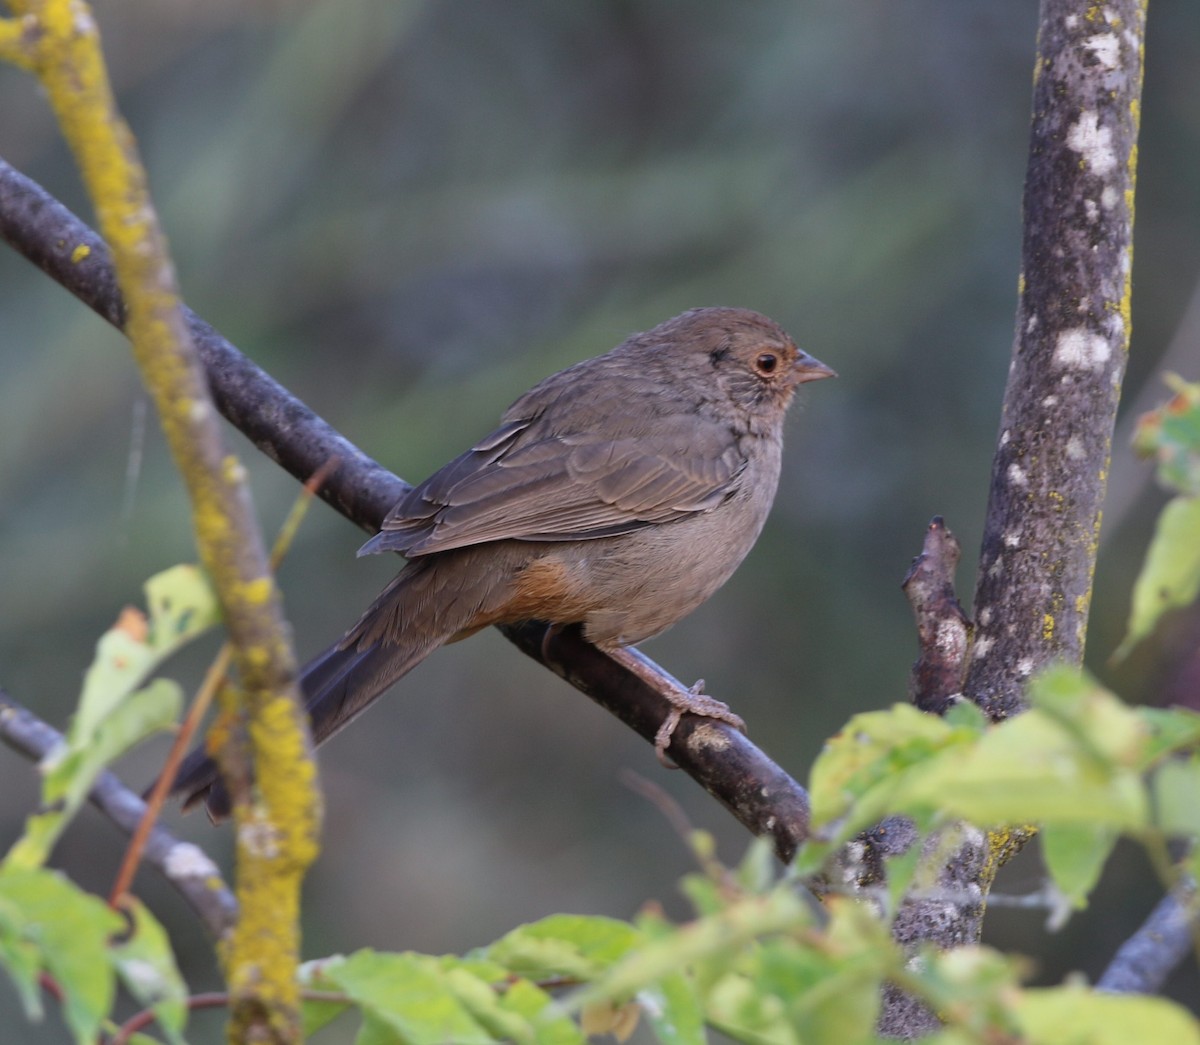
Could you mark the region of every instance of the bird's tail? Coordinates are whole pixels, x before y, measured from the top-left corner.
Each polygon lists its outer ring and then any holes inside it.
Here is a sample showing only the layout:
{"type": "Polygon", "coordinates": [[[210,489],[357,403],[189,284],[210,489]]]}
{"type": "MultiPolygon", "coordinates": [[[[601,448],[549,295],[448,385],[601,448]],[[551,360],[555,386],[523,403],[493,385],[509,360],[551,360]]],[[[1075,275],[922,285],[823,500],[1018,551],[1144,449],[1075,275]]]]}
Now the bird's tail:
{"type": "MultiPolygon", "coordinates": [[[[473,569],[468,557],[450,553],[430,559],[419,559],[407,564],[342,640],[303,666],[299,681],[315,744],[323,743],[359,715],[397,681],[443,643],[477,629],[480,615],[488,610],[494,587],[480,583],[481,571],[473,569]]],[[[182,796],[185,810],[203,800],[212,820],[222,819],[230,813],[230,801],[214,760],[200,747],[189,754],[181,764],[171,791],[182,796]]]]}

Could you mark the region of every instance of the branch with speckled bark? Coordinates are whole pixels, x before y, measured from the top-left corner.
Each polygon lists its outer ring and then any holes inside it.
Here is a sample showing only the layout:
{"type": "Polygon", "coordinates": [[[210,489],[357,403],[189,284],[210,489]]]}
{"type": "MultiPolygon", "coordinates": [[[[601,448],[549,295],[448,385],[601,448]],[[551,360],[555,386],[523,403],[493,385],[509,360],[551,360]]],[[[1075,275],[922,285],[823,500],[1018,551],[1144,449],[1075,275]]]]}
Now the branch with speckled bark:
{"type": "Polygon", "coordinates": [[[965,693],[995,719],[1022,711],[1028,676],[1053,661],[1082,662],[1113,429],[1129,345],[1134,186],[1145,8],[1140,0],[1118,0],[1102,4],[1069,0],[1042,0],[1030,158],[1025,185],[1022,269],[1014,346],[993,467],[974,607],[976,637],[965,693]]]}
{"type": "MultiPolygon", "coordinates": [[[[1024,710],[1027,679],[1050,662],[1082,663],[1111,441],[1129,343],[1134,180],[1142,79],[1145,4],[1139,0],[1041,0],[1031,138],[1023,203],[1024,227],[1016,329],[991,482],[974,605],[974,642],[962,692],[996,720],[1024,710]]],[[[946,868],[963,867],[980,902],[946,906],[930,917],[911,903],[902,908],[893,931],[899,940],[948,948],[979,939],[985,899],[1002,855],[1019,850],[1024,834],[979,835],[951,858],[946,868]]],[[[893,991],[886,998],[879,1029],[890,1037],[910,1039],[937,1028],[936,1016],[908,996],[893,991]]]]}

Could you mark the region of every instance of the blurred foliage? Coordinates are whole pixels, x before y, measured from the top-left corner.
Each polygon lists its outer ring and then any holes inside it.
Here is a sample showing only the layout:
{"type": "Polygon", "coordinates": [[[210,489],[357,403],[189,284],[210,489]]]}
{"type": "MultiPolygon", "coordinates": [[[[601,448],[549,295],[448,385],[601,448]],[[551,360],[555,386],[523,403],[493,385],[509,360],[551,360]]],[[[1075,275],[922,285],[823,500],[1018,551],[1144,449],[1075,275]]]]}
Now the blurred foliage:
{"type": "MultiPolygon", "coordinates": [[[[722,593],[648,649],[679,677],[701,677],[748,720],[752,737],[799,777],[848,714],[886,706],[903,695],[916,638],[898,585],[932,514],[943,514],[969,551],[980,528],[1012,330],[1036,2],[917,0],[906,5],[524,0],[505,3],[297,0],[103,0],[96,7],[121,105],[138,137],[189,304],[335,425],[406,478],[419,479],[490,428],[503,407],[538,378],[694,304],[737,304],[764,310],[843,376],[812,389],[791,425],[780,497],[757,549],[722,593]]],[[[621,765],[654,775],[734,853],[746,843],[742,831],[688,781],[662,775],[642,742],[491,634],[432,657],[365,721],[321,753],[330,811],[325,854],[309,885],[308,954],[375,946],[459,952],[556,909],[626,916],[650,895],[680,912],[673,885],[688,858],[658,812],[617,785],[621,765]]],[[[194,556],[183,498],[120,338],[11,252],[0,251],[0,591],[0,681],[54,722],[66,717],[95,640],[146,576],[194,556]]],[[[1200,376],[1200,317],[1185,309],[1200,270],[1200,104],[1195,89],[1200,7],[1180,3],[1151,9],[1140,159],[1130,400],[1151,384],[1173,338],[1172,369],[1200,376]]],[[[1094,669],[1130,700],[1155,700],[1190,639],[1142,644],[1116,673],[1105,666],[1124,629],[1130,590],[1159,506],[1123,435],[1115,447],[1111,484],[1089,650],[1094,669]]],[[[336,638],[388,577],[393,564],[352,558],[360,537],[329,512],[315,512],[280,575],[302,656],[336,638]]],[[[1047,938],[1035,915],[995,914],[992,939],[1039,955],[1047,983],[1080,963],[1093,975],[1156,898],[1146,867],[1128,854],[1107,872],[1087,923],[1047,938]]],[[[45,104],[27,76],[0,68],[0,154],[78,209],[81,194],[45,104]]],[[[57,852],[77,876],[110,882],[115,848],[108,828],[83,818],[57,852]]],[[[24,765],[5,755],[0,838],[15,838],[36,786],[24,765]]],[[[248,452],[261,517],[272,530],[294,495],[293,482],[248,452]]],[[[171,665],[176,677],[199,679],[204,647],[171,665]]],[[[128,778],[149,780],[161,751],[127,763],[128,778]]],[[[184,827],[213,849],[224,838],[193,817],[184,827]]],[[[198,938],[185,913],[167,929],[198,938]]],[[[149,879],[142,893],[175,903],[149,879]]],[[[184,968],[195,986],[213,969],[184,968]]]]}

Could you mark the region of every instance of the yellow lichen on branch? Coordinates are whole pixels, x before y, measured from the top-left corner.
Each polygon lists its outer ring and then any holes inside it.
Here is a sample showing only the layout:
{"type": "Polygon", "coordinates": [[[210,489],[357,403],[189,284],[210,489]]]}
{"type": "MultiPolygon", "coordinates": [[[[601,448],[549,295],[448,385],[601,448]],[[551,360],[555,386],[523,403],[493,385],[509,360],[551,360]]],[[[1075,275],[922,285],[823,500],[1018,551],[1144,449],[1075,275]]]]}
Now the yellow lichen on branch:
{"type": "Polygon", "coordinates": [[[84,0],[9,0],[15,17],[0,19],[0,56],[39,77],[79,166],[103,235],[109,243],[126,308],[125,328],[144,381],[155,402],[168,443],[189,491],[200,555],[219,595],[234,652],[258,787],[255,795],[234,794],[234,810],[238,823],[238,897],[242,918],[222,947],[226,974],[236,999],[229,1040],[298,1041],[301,1035],[295,968],[299,953],[298,915],[301,878],[318,851],[319,800],[307,732],[295,685],[296,668],[277,593],[250,507],[244,469],[224,448],[219,420],[183,318],[175,277],[131,132],[116,109],[92,12],[84,0]]]}

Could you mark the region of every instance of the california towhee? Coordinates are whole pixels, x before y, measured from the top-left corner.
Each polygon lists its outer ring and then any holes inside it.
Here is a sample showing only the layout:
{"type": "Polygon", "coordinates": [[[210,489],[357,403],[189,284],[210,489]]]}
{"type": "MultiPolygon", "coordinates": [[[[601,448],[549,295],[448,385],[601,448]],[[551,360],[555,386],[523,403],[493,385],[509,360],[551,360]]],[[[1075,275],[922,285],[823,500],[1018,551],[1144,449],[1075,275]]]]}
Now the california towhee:
{"type": "MultiPolygon", "coordinates": [[[[560,625],[579,623],[587,640],[609,651],[656,636],[701,604],[729,577],[755,543],[774,498],[780,472],[783,418],[799,383],[835,376],[834,371],[797,348],[780,326],[756,312],[733,308],[694,309],[544,380],[510,406],[496,430],[402,497],[360,553],[398,552],[410,560],[340,642],[305,666],[301,679],[314,740],[320,744],[352,720],[434,649],[491,625],[537,620],[560,625]]],[[[197,750],[183,764],[174,786],[191,803],[206,796],[211,813],[224,813],[228,805],[212,760],[197,750]]],[[[718,702],[695,693],[682,709],[739,721],[718,702]]]]}

